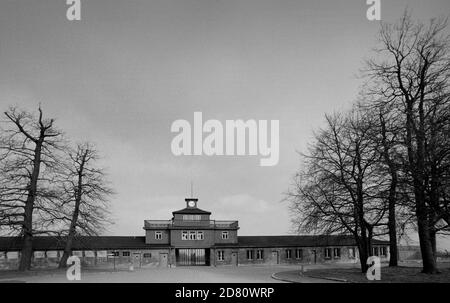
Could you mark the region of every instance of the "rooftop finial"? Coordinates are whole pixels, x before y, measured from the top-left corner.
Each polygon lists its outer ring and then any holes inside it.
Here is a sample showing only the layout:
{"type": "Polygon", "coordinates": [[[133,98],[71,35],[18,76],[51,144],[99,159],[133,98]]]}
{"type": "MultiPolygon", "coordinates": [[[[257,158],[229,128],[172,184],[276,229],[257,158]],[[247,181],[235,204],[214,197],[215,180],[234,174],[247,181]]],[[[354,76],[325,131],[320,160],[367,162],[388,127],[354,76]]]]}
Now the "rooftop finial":
{"type": "Polygon", "coordinates": [[[190,186],[191,184],[190,188],[191,192],[190,193],[190,197],[185,199],[186,203],[186,206],[189,208],[195,208],[197,207],[197,203],[198,199],[196,198],[194,198],[193,183],[193,182],[191,179],[190,186]]]}

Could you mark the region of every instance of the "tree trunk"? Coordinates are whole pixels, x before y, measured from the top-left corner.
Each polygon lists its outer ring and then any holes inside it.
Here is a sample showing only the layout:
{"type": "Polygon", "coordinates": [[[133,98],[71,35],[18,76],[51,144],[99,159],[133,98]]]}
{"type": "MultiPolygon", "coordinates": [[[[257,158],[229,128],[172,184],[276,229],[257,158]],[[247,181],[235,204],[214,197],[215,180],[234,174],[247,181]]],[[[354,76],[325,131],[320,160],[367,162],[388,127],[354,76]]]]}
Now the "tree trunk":
{"type": "MultiPolygon", "coordinates": [[[[418,233],[423,264],[423,273],[433,274],[438,272],[435,260],[434,260],[430,235],[428,215],[427,216],[426,196],[424,182],[424,142],[423,131],[419,130],[416,137],[417,151],[414,152],[412,136],[414,132],[413,108],[413,104],[411,100],[407,100],[407,128],[407,145],[409,165],[413,180],[416,209],[416,214],[418,225],[418,233]]],[[[418,128],[421,129],[422,125],[418,128]]]]}
{"type": "Polygon", "coordinates": [[[437,264],[437,247],[436,236],[436,232],[433,227],[432,229],[431,227],[430,232],[430,236],[432,249],[434,260],[437,264]]]}
{"type": "Polygon", "coordinates": [[[398,179],[397,169],[396,165],[392,159],[390,155],[390,145],[388,142],[387,136],[386,123],[384,119],[383,112],[380,111],[380,118],[382,138],[383,152],[383,156],[385,161],[388,166],[391,178],[391,182],[389,187],[388,206],[388,228],[389,238],[390,256],[389,267],[398,266],[397,234],[396,225],[396,206],[397,202],[396,198],[396,194],[398,179]]]}
{"type": "Polygon", "coordinates": [[[364,245],[360,247],[359,246],[360,263],[361,267],[361,271],[362,273],[366,273],[368,268],[367,261],[368,258],[367,249],[364,248],[364,245]]]}
{"type": "Polygon", "coordinates": [[[83,173],[86,160],[89,150],[85,150],[84,154],[83,154],[78,172],[77,181],[77,186],[74,193],[75,201],[75,205],[68,234],[65,247],[64,253],[59,263],[59,268],[63,268],[67,267],[67,258],[71,255],[72,251],[72,247],[74,236],[75,238],[77,224],[80,210],[80,205],[82,200],[83,182],[83,173]]]}
{"type": "Polygon", "coordinates": [[[389,195],[388,216],[389,243],[390,255],[389,266],[391,267],[398,266],[398,254],[397,241],[396,218],[396,189],[397,177],[395,173],[392,177],[389,195]]]}
{"type": "MultiPolygon", "coordinates": [[[[393,267],[398,266],[398,249],[397,244],[396,225],[395,218],[391,219],[392,215],[390,211],[389,213],[389,221],[388,225],[389,231],[389,248],[390,252],[389,267],[393,267]]],[[[395,214],[392,216],[395,217],[395,214]]]]}
{"type": "Polygon", "coordinates": [[[64,252],[58,266],[60,268],[66,268],[67,266],[67,260],[72,253],[72,248],[73,242],[74,236],[75,238],[77,219],[78,221],[79,210],[81,199],[80,195],[78,193],[79,191],[77,190],[75,205],[75,208],[73,213],[70,227],[65,246],[64,252]]]}
{"type": "Polygon", "coordinates": [[[437,273],[438,271],[436,263],[433,252],[432,244],[432,240],[430,236],[427,223],[420,222],[418,219],[418,227],[419,233],[418,231],[420,242],[420,247],[422,256],[423,264],[423,268],[422,273],[432,274],[437,273]]]}
{"type": "Polygon", "coordinates": [[[368,256],[369,258],[368,249],[368,245],[365,228],[361,228],[361,236],[359,237],[360,236],[355,237],[355,239],[358,245],[358,250],[359,252],[361,269],[362,273],[366,273],[368,268],[367,262],[368,256]]]}
{"type": "Polygon", "coordinates": [[[33,247],[32,242],[33,241],[31,233],[25,233],[23,237],[22,244],[21,254],[19,266],[19,271],[26,271],[30,269],[31,269],[31,263],[33,251],[33,247]]]}
{"type": "Polygon", "coordinates": [[[33,250],[33,234],[32,227],[33,221],[32,223],[33,204],[34,198],[30,192],[25,206],[24,217],[24,223],[22,229],[23,235],[21,253],[19,267],[19,271],[26,271],[31,269],[31,265],[33,250]]]}
{"type": "Polygon", "coordinates": [[[367,247],[368,255],[371,256],[373,255],[372,243],[373,233],[373,228],[371,227],[367,227],[368,232],[367,243],[367,247]]]}
{"type": "Polygon", "coordinates": [[[418,233],[423,264],[423,273],[432,274],[438,273],[436,261],[434,257],[432,240],[427,212],[427,208],[425,202],[425,197],[422,191],[416,190],[416,213],[418,224],[418,233]]]}
{"type": "Polygon", "coordinates": [[[73,235],[72,237],[68,237],[66,242],[64,251],[63,255],[60,260],[58,267],[59,268],[66,268],[67,266],[67,261],[72,252],[73,235]]]}
{"type": "Polygon", "coordinates": [[[33,250],[33,217],[34,203],[36,198],[37,188],[37,183],[39,176],[40,171],[41,155],[42,146],[44,138],[42,132],[40,139],[36,141],[36,146],[34,152],[33,166],[26,204],[25,203],[24,217],[24,221],[22,229],[23,233],[23,245],[21,251],[21,256],[19,266],[19,271],[25,271],[31,269],[31,265],[33,250]]]}

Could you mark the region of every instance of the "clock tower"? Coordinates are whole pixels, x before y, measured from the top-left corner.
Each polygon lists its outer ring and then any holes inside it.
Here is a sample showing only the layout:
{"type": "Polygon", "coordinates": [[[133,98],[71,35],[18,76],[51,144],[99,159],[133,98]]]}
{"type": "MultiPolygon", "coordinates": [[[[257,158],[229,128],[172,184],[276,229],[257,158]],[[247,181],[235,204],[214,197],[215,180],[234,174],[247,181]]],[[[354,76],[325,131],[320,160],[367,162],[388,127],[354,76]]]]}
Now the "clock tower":
{"type": "Polygon", "coordinates": [[[198,200],[197,198],[187,198],[185,199],[186,203],[186,208],[197,208],[197,204],[198,200]]]}

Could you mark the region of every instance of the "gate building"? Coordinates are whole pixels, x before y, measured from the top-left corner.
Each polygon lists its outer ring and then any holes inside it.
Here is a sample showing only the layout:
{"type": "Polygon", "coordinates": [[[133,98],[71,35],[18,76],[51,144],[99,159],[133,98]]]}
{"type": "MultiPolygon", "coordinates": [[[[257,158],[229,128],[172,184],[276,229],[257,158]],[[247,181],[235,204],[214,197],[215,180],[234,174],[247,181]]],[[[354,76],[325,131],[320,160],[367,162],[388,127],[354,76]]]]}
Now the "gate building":
{"type": "MultiPolygon", "coordinates": [[[[238,236],[239,225],[237,221],[220,221],[211,219],[211,212],[198,208],[198,198],[187,198],[185,208],[172,212],[171,220],[144,220],[145,236],[79,236],[74,239],[72,253],[80,258],[83,266],[138,267],[212,266],[268,265],[285,264],[341,263],[354,263],[359,262],[357,246],[352,235],[293,235],[271,236],[238,236]]],[[[62,256],[65,243],[65,237],[35,236],[33,240],[33,267],[55,267],[62,256]]],[[[17,268],[20,258],[20,252],[22,245],[22,237],[0,237],[0,269],[17,268]]],[[[382,261],[389,261],[389,242],[380,240],[372,240],[372,254],[380,257],[382,261]]]]}

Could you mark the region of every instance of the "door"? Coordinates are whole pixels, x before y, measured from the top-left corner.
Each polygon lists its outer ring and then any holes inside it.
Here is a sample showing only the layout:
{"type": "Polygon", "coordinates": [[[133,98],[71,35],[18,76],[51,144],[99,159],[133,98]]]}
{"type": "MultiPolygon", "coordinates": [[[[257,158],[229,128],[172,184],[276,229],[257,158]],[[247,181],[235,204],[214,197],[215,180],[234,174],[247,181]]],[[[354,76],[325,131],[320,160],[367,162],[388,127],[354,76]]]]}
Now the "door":
{"type": "Polygon", "coordinates": [[[160,253],[160,259],[159,266],[162,267],[167,267],[168,263],[168,254],[166,253],[160,253]]]}
{"type": "Polygon", "coordinates": [[[237,252],[236,254],[236,252],[232,252],[231,259],[231,264],[234,266],[238,266],[237,252]]]}
{"type": "Polygon", "coordinates": [[[313,255],[314,260],[314,264],[318,263],[317,262],[317,252],[314,248],[314,250],[312,250],[312,252],[314,256],[313,255]]]}
{"type": "Polygon", "coordinates": [[[271,260],[271,264],[274,265],[279,264],[279,255],[278,251],[272,251],[271,260]]]}
{"type": "Polygon", "coordinates": [[[134,252],[133,254],[133,258],[132,263],[133,261],[133,266],[136,268],[141,267],[141,253],[138,252],[134,252]]]}

